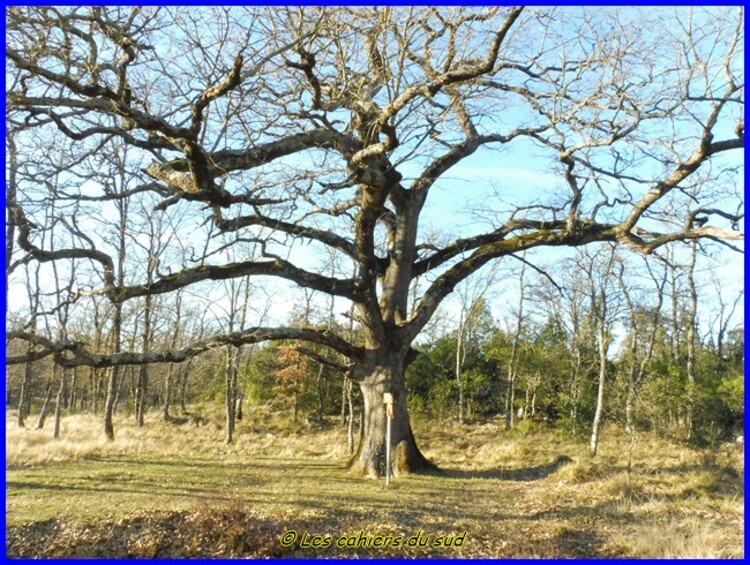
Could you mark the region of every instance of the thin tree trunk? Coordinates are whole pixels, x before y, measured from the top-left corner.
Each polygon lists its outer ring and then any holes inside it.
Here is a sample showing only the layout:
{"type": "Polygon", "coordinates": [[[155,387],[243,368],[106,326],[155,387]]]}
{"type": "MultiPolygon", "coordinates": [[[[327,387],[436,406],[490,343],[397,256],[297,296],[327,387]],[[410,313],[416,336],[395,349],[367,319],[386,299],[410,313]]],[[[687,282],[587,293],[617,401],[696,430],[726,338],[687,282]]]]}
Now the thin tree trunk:
{"type": "Polygon", "coordinates": [[[319,422],[323,422],[324,403],[325,397],[325,392],[323,386],[323,376],[324,368],[322,364],[320,364],[316,379],[316,384],[318,396],[317,413],[317,419],[319,422]]]}
{"type": "Polygon", "coordinates": [[[48,382],[46,387],[44,400],[40,411],[38,419],[36,429],[43,429],[46,418],[46,413],[51,396],[53,384],[56,380],[56,374],[58,370],[58,365],[53,363],[52,374],[48,382]]]}
{"type": "Polygon", "coordinates": [[[343,426],[347,423],[347,395],[348,397],[347,387],[348,379],[346,375],[343,376],[342,389],[341,407],[340,416],[340,421],[343,426]]]}
{"type": "MultiPolygon", "coordinates": [[[[238,392],[238,410],[236,416],[236,420],[242,420],[243,416],[243,407],[245,392],[247,390],[248,376],[250,370],[250,366],[252,358],[252,350],[247,355],[246,353],[245,358],[244,367],[242,372],[243,378],[243,383],[240,388],[238,392]]],[[[243,319],[243,325],[244,323],[244,317],[243,319]]]]}
{"type": "MultiPolygon", "coordinates": [[[[17,195],[17,148],[15,142],[15,133],[11,127],[6,130],[6,142],[8,149],[8,162],[9,166],[6,187],[6,202],[5,202],[7,213],[6,238],[5,259],[6,274],[5,281],[5,319],[8,320],[8,288],[10,276],[10,268],[13,261],[13,257],[15,238],[17,195]]],[[[19,426],[23,427],[22,418],[19,426]]]]}
{"type": "Polygon", "coordinates": [[[70,406],[70,392],[67,379],[63,379],[62,384],[62,409],[68,410],[70,406]]]}
{"type": "MultiPolygon", "coordinates": [[[[168,421],[171,417],[169,411],[173,394],[172,390],[174,371],[174,364],[170,364],[164,378],[164,393],[162,417],[164,421],[168,421]]],[[[180,334],[180,327],[182,316],[181,312],[182,296],[178,290],[175,305],[175,316],[174,329],[171,340],[170,346],[172,349],[176,348],[180,334]]]]}
{"type": "Polygon", "coordinates": [[[67,379],[66,377],[67,369],[62,369],[61,374],[60,387],[57,395],[54,416],[54,425],[53,438],[56,440],[60,438],[60,431],[62,403],[64,402],[64,398],[65,384],[67,379]]]}
{"type": "MultiPolygon", "coordinates": [[[[17,421],[18,428],[25,428],[25,419],[30,408],[30,390],[33,373],[33,363],[28,361],[25,365],[19,395],[17,421]]],[[[32,281],[28,268],[26,269],[27,285],[27,293],[31,315],[31,333],[35,333],[37,328],[36,320],[39,304],[39,267],[37,267],[35,275],[35,281],[32,281]]],[[[26,354],[31,355],[34,349],[31,343],[29,342],[26,349],[26,354]]]]}
{"type": "Polygon", "coordinates": [[[147,365],[143,364],[139,369],[138,379],[136,387],[135,400],[135,412],[136,424],[139,428],[144,426],[145,403],[146,392],[148,384],[148,372],[147,365]]]}
{"type": "MultiPolygon", "coordinates": [[[[579,379],[582,357],[579,344],[575,348],[574,362],[572,370],[571,389],[571,419],[573,427],[573,434],[575,437],[577,426],[579,394],[579,379]]],[[[576,339],[580,339],[577,336],[576,339]]]]}
{"type": "Polygon", "coordinates": [[[179,374],[180,378],[179,389],[180,387],[180,410],[183,415],[187,413],[186,404],[186,400],[187,380],[189,371],[190,361],[188,364],[179,374]]]}
{"type": "Polygon", "coordinates": [[[464,424],[464,385],[462,377],[462,370],[463,360],[462,356],[463,352],[464,313],[464,311],[462,307],[459,316],[459,323],[457,332],[456,351],[456,357],[455,361],[456,367],[456,376],[459,392],[459,422],[464,424]]]}
{"type": "MultiPolygon", "coordinates": [[[[29,391],[32,375],[32,369],[33,367],[31,362],[27,362],[24,367],[23,377],[19,394],[19,398],[17,418],[17,425],[21,428],[25,428],[25,420],[29,404],[29,391]]],[[[27,354],[31,354],[33,350],[30,344],[27,349],[27,354]]]]}
{"type": "Polygon", "coordinates": [[[98,371],[94,367],[90,367],[90,376],[92,392],[92,402],[91,407],[94,414],[98,414],[99,406],[99,376],[98,371]]]}
{"type": "Polygon", "coordinates": [[[694,239],[691,243],[691,252],[687,275],[689,294],[688,321],[687,322],[687,358],[686,363],[687,385],[687,400],[686,411],[687,439],[691,439],[694,429],[694,417],[696,358],[695,352],[696,346],[696,335],[697,293],[694,276],[697,252],[697,243],[694,239]]]}
{"type": "Polygon", "coordinates": [[[608,312],[609,308],[607,286],[608,281],[615,258],[615,253],[612,248],[607,264],[599,275],[599,289],[597,294],[594,278],[594,267],[592,263],[589,275],[589,280],[591,295],[591,309],[596,318],[599,356],[599,373],[596,408],[592,428],[590,447],[591,457],[595,456],[598,450],[600,431],[603,414],[605,385],[607,374],[607,353],[609,345],[608,335],[608,312]]]}
{"type": "MultiPolygon", "coordinates": [[[[99,370],[94,367],[90,367],[89,377],[90,376],[92,392],[92,410],[95,415],[99,413],[99,398],[101,390],[99,370]]],[[[93,301],[94,313],[95,341],[95,351],[98,352],[101,350],[102,336],[103,331],[101,318],[99,310],[99,305],[97,301],[93,301]]]]}
{"type": "Polygon", "coordinates": [[[524,295],[525,287],[524,282],[525,268],[526,264],[522,263],[519,286],[519,297],[517,323],[513,336],[513,340],[508,372],[508,388],[506,396],[505,417],[505,430],[510,429],[514,426],[515,418],[514,410],[515,394],[515,384],[518,361],[518,354],[520,338],[523,325],[523,317],[524,295]]]}
{"type": "Polygon", "coordinates": [[[523,410],[523,420],[526,420],[528,417],[530,412],[531,398],[531,388],[527,386],[525,393],[525,402],[523,410]]]}
{"type": "MultiPolygon", "coordinates": [[[[135,398],[135,411],[136,423],[139,428],[144,426],[145,401],[148,388],[148,364],[140,365],[135,398]]],[[[153,295],[147,293],[144,303],[144,324],[142,338],[142,350],[144,354],[150,352],[151,330],[151,321],[153,305],[153,295]]],[[[149,285],[151,281],[151,269],[149,269],[149,285]]]]}
{"type": "Polygon", "coordinates": [[[117,409],[123,396],[123,390],[125,383],[129,380],[126,378],[126,371],[132,383],[133,373],[133,367],[123,367],[120,373],[121,377],[119,380],[118,389],[117,393],[115,397],[115,401],[113,410],[113,414],[117,414],[117,409]]]}
{"type": "Polygon", "coordinates": [[[670,263],[670,284],[672,309],[671,314],[672,329],[670,337],[670,354],[673,361],[678,358],[679,338],[680,329],[678,319],[678,313],[679,303],[677,277],[676,269],[674,265],[674,258],[672,255],[670,263]]]}
{"type": "Polygon", "coordinates": [[[633,431],[633,406],[635,391],[635,386],[638,346],[640,335],[635,306],[631,298],[629,290],[624,279],[624,265],[621,264],[618,276],[621,291],[626,303],[627,307],[631,330],[629,335],[630,343],[629,351],[630,356],[627,374],[625,405],[625,431],[630,435],[633,431]]]}
{"type": "MultiPolygon", "coordinates": [[[[120,366],[115,365],[110,369],[106,393],[104,409],[104,430],[106,439],[110,441],[114,440],[114,432],[113,417],[120,388],[120,366]]],[[[116,303],[113,323],[113,345],[112,349],[114,353],[119,353],[121,348],[122,303],[116,303]]]]}
{"type": "Polygon", "coordinates": [[[174,369],[174,365],[170,364],[165,374],[164,381],[164,396],[162,404],[162,417],[164,421],[169,421],[171,417],[169,412],[172,394],[172,382],[174,369]]]}
{"type": "MultiPolygon", "coordinates": [[[[114,431],[113,418],[116,405],[119,400],[120,388],[120,378],[121,368],[116,365],[110,369],[104,406],[104,426],[105,436],[108,441],[114,441],[114,431]]],[[[117,260],[116,281],[119,286],[124,286],[125,282],[126,238],[129,201],[127,197],[115,201],[118,211],[118,237],[117,260]]],[[[115,302],[112,331],[112,352],[116,354],[121,352],[122,344],[122,318],[123,302],[115,302]]],[[[120,190],[124,190],[126,184],[125,171],[121,166],[117,173],[120,190]]],[[[118,182],[113,177],[113,186],[118,182]]]]}
{"type": "Polygon", "coordinates": [[[70,404],[70,410],[74,413],[78,399],[77,386],[77,369],[75,366],[72,370],[72,375],[70,385],[70,393],[71,397],[70,404]]]}
{"type": "Polygon", "coordinates": [[[105,437],[110,441],[114,440],[114,431],[113,418],[117,396],[119,392],[119,380],[120,366],[115,366],[110,369],[104,407],[104,425],[105,437]]]}
{"type": "Polygon", "coordinates": [[[598,449],[600,429],[603,411],[604,401],[604,394],[606,375],[607,349],[607,340],[604,320],[600,320],[600,325],[598,333],[599,351],[599,375],[596,408],[593,423],[590,447],[590,452],[592,457],[596,455],[598,449]]]}
{"type": "Polygon", "coordinates": [[[225,370],[225,388],[226,410],[226,421],[225,440],[227,444],[231,444],[234,440],[235,416],[237,389],[237,361],[238,349],[231,345],[226,347],[225,354],[226,361],[225,370]]]}
{"type": "Polygon", "coordinates": [[[582,364],[582,343],[583,339],[581,324],[581,306],[579,298],[581,293],[577,282],[571,282],[571,293],[568,299],[567,308],[571,323],[571,347],[573,354],[571,358],[571,373],[570,396],[571,400],[570,415],[572,426],[572,431],[574,438],[577,433],[579,394],[580,383],[579,383],[582,364]]]}

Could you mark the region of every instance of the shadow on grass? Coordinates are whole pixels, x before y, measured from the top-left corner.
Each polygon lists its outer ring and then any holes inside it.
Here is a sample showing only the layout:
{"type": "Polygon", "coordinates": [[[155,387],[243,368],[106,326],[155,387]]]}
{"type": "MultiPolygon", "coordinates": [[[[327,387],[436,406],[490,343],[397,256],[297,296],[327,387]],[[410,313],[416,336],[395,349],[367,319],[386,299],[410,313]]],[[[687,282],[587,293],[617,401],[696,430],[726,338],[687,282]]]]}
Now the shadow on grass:
{"type": "Polygon", "coordinates": [[[441,469],[436,472],[438,475],[453,479],[495,479],[508,481],[527,482],[541,480],[547,477],[556,471],[564,465],[573,462],[571,458],[565,455],[561,455],[549,464],[545,464],[532,467],[526,467],[514,469],[510,468],[502,468],[479,470],[469,470],[441,469]]]}
{"type": "Polygon", "coordinates": [[[602,537],[600,536],[591,529],[584,529],[563,528],[555,537],[548,541],[550,548],[544,553],[558,558],[578,558],[582,557],[586,558],[599,557],[619,557],[615,552],[605,550],[605,543],[602,537]]]}
{"type": "Polygon", "coordinates": [[[155,496],[159,495],[188,498],[209,498],[219,500],[234,501],[237,497],[221,494],[206,488],[179,486],[171,487],[158,483],[129,482],[127,487],[115,486],[110,484],[84,485],[39,483],[16,481],[8,481],[5,486],[9,490],[25,490],[62,491],[80,492],[89,494],[96,493],[102,493],[108,495],[115,493],[122,494],[155,496]]]}
{"type": "Polygon", "coordinates": [[[573,523],[577,520],[581,520],[585,523],[589,523],[593,519],[605,520],[617,522],[631,523],[636,521],[636,517],[627,507],[617,500],[608,500],[597,504],[575,505],[568,505],[561,507],[548,509],[530,513],[526,518],[533,521],[551,521],[559,524],[563,520],[565,524],[573,523]]]}
{"type": "Polygon", "coordinates": [[[139,458],[127,455],[104,456],[100,455],[85,456],[85,460],[94,463],[106,463],[119,465],[130,464],[141,466],[172,467],[183,469],[200,468],[211,470],[239,470],[276,468],[282,471],[287,470],[293,471],[316,470],[332,471],[343,470],[345,467],[343,463],[334,461],[328,462],[300,459],[283,459],[267,457],[257,457],[250,461],[230,462],[219,459],[197,459],[187,456],[183,458],[171,459],[158,459],[151,457],[139,458]]]}

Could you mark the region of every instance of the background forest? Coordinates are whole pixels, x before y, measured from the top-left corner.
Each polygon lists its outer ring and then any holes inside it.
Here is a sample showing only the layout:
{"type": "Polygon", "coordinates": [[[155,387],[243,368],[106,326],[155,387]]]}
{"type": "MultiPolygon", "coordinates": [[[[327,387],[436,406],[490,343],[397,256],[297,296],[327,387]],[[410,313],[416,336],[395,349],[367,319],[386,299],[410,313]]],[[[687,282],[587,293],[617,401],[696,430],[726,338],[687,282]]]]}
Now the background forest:
{"type": "MultiPolygon", "coordinates": [[[[706,445],[741,434],[744,419],[742,290],[729,297],[719,281],[688,255],[688,264],[631,262],[626,271],[625,260],[606,246],[592,252],[581,252],[556,266],[535,270],[519,262],[515,269],[501,275],[496,269],[475,283],[459,289],[457,299],[442,310],[418,342],[420,354],[407,370],[410,410],[429,419],[484,420],[495,418],[505,428],[536,420],[578,435],[590,434],[596,410],[601,367],[606,371],[603,406],[605,420],[624,428],[649,430],[706,445]]],[[[182,364],[151,365],[143,411],[159,411],[164,418],[188,413],[188,406],[205,403],[226,406],[227,391],[235,395],[235,417],[240,419],[248,406],[267,405],[287,414],[291,422],[353,418],[354,434],[357,430],[362,401],[355,386],[336,368],[342,361],[324,349],[289,340],[266,344],[214,350],[182,364]]],[[[45,360],[9,368],[5,391],[9,408],[22,408],[19,419],[41,427],[47,414],[100,413],[104,400],[105,371],[87,367],[64,371],[45,360]]],[[[159,313],[175,306],[161,299],[149,308],[162,322],[149,332],[149,348],[159,349],[199,340],[211,324],[203,310],[183,308],[173,323],[159,313]]],[[[329,327],[357,336],[355,325],[341,326],[329,306],[309,302],[295,305],[290,325],[329,327]]],[[[82,320],[69,323],[77,339],[89,343],[105,343],[111,330],[111,312],[105,308],[88,314],[94,323],[87,328],[82,320]]],[[[128,366],[123,372],[116,410],[135,415],[141,368],[128,366]]],[[[136,302],[123,316],[123,340],[132,344],[142,337],[144,306],[136,302]]],[[[229,319],[240,321],[252,305],[254,290],[245,279],[229,290],[235,301],[229,319]]]]}

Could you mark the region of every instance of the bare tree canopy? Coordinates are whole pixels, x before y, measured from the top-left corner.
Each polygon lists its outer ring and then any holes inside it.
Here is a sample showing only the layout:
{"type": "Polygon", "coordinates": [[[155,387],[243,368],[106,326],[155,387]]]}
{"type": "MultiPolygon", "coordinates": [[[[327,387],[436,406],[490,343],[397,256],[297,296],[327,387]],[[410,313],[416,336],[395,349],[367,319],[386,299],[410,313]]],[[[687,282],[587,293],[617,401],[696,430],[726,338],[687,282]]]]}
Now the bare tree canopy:
{"type": "Polygon", "coordinates": [[[14,364],[52,354],[61,366],[106,366],[185,360],[210,348],[277,339],[299,339],[327,345],[347,359],[348,375],[360,384],[365,401],[364,438],[352,462],[361,473],[377,475],[383,452],[382,392],[391,391],[396,399],[396,473],[428,466],[415,444],[407,413],[403,371],[414,356],[411,344],[455,286],[491,261],[532,248],[612,242],[648,256],[670,242],[708,238],[735,247],[742,238],[743,201],[737,163],[744,145],[743,13],[738,9],[346,8],[194,8],[15,7],[7,9],[7,117],[10,163],[8,213],[17,247],[6,265],[9,278],[22,264],[60,262],[80,264],[76,286],[60,300],[75,303],[106,296],[113,305],[243,276],[279,279],[351,302],[363,341],[355,343],[328,327],[251,327],[170,350],[96,351],[71,337],[59,341],[28,326],[11,330],[7,336],[29,342],[28,353],[7,360],[14,364]],[[513,185],[519,201],[487,200],[482,204],[493,225],[484,231],[437,243],[420,227],[420,216],[439,197],[434,187],[454,189],[446,173],[471,156],[524,150],[536,170],[558,175],[560,186],[513,185]],[[106,218],[118,203],[129,202],[132,215],[165,215],[172,225],[152,276],[145,276],[149,260],[135,251],[126,262],[107,233],[91,233],[90,218],[106,218]],[[347,267],[323,275],[290,250],[302,247],[306,256],[330,253],[347,267]]]}

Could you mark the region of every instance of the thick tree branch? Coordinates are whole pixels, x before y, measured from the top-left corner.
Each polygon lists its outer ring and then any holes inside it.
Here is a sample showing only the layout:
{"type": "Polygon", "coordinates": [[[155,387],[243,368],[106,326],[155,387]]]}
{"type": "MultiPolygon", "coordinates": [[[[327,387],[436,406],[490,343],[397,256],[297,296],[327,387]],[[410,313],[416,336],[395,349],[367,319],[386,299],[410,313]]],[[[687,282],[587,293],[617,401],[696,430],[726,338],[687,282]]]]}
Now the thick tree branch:
{"type": "Polygon", "coordinates": [[[414,277],[423,275],[431,270],[438,268],[448,261],[468,251],[474,250],[484,245],[502,241],[512,232],[518,230],[537,230],[541,231],[552,230],[559,230],[565,226],[565,222],[561,221],[550,222],[522,219],[514,219],[507,222],[502,226],[492,232],[457,240],[443,248],[436,251],[431,255],[415,263],[412,273],[414,277]]]}
{"type": "Polygon", "coordinates": [[[452,292],[456,285],[493,259],[513,254],[525,250],[542,246],[564,246],[581,245],[596,241],[611,241],[615,239],[611,226],[581,223],[574,233],[563,230],[542,229],[519,235],[509,239],[500,239],[482,244],[468,257],[461,260],[438,277],[426,291],[411,320],[402,329],[409,338],[413,339],[430,319],[443,299],[452,292]]]}
{"type": "MultiPolygon", "coordinates": [[[[331,130],[315,129],[286,136],[280,139],[254,146],[244,150],[222,150],[206,155],[210,165],[207,171],[208,178],[217,178],[237,170],[250,170],[271,162],[279,158],[303,151],[318,148],[333,149],[345,155],[351,155],[357,148],[357,144],[352,138],[331,130]]],[[[182,191],[191,191],[193,180],[188,173],[189,165],[188,160],[178,159],[166,164],[152,163],[143,171],[153,178],[165,182],[182,191]]]]}
{"type": "Polygon", "coordinates": [[[89,259],[101,265],[103,269],[103,276],[104,282],[107,287],[114,285],[114,263],[111,257],[105,253],[95,249],[70,248],[47,251],[39,248],[31,242],[32,225],[25,216],[20,206],[16,206],[10,210],[12,221],[18,229],[18,246],[39,262],[50,262],[65,259],[89,259]]]}
{"type": "Polygon", "coordinates": [[[104,354],[89,351],[86,344],[72,340],[53,341],[45,337],[21,331],[7,332],[7,340],[19,339],[42,349],[29,355],[13,356],[6,358],[6,365],[25,363],[30,356],[37,360],[53,354],[57,363],[65,367],[88,366],[101,368],[125,365],[139,365],[157,363],[180,363],[207,351],[229,345],[237,347],[244,345],[266,341],[285,340],[300,340],[327,346],[354,361],[360,359],[364,353],[362,349],[353,345],[331,331],[308,328],[269,327],[256,327],[237,332],[217,335],[196,342],[185,348],[156,352],[124,352],[104,354]]]}
{"type": "Polygon", "coordinates": [[[357,301],[360,297],[353,280],[341,280],[324,276],[306,271],[285,260],[277,258],[271,261],[258,261],[217,265],[205,265],[184,270],[163,278],[149,285],[138,285],[107,289],[104,290],[113,300],[121,302],[140,296],[168,293],[202,281],[211,280],[224,280],[247,276],[256,276],[260,275],[273,276],[292,281],[301,286],[357,301]]]}

